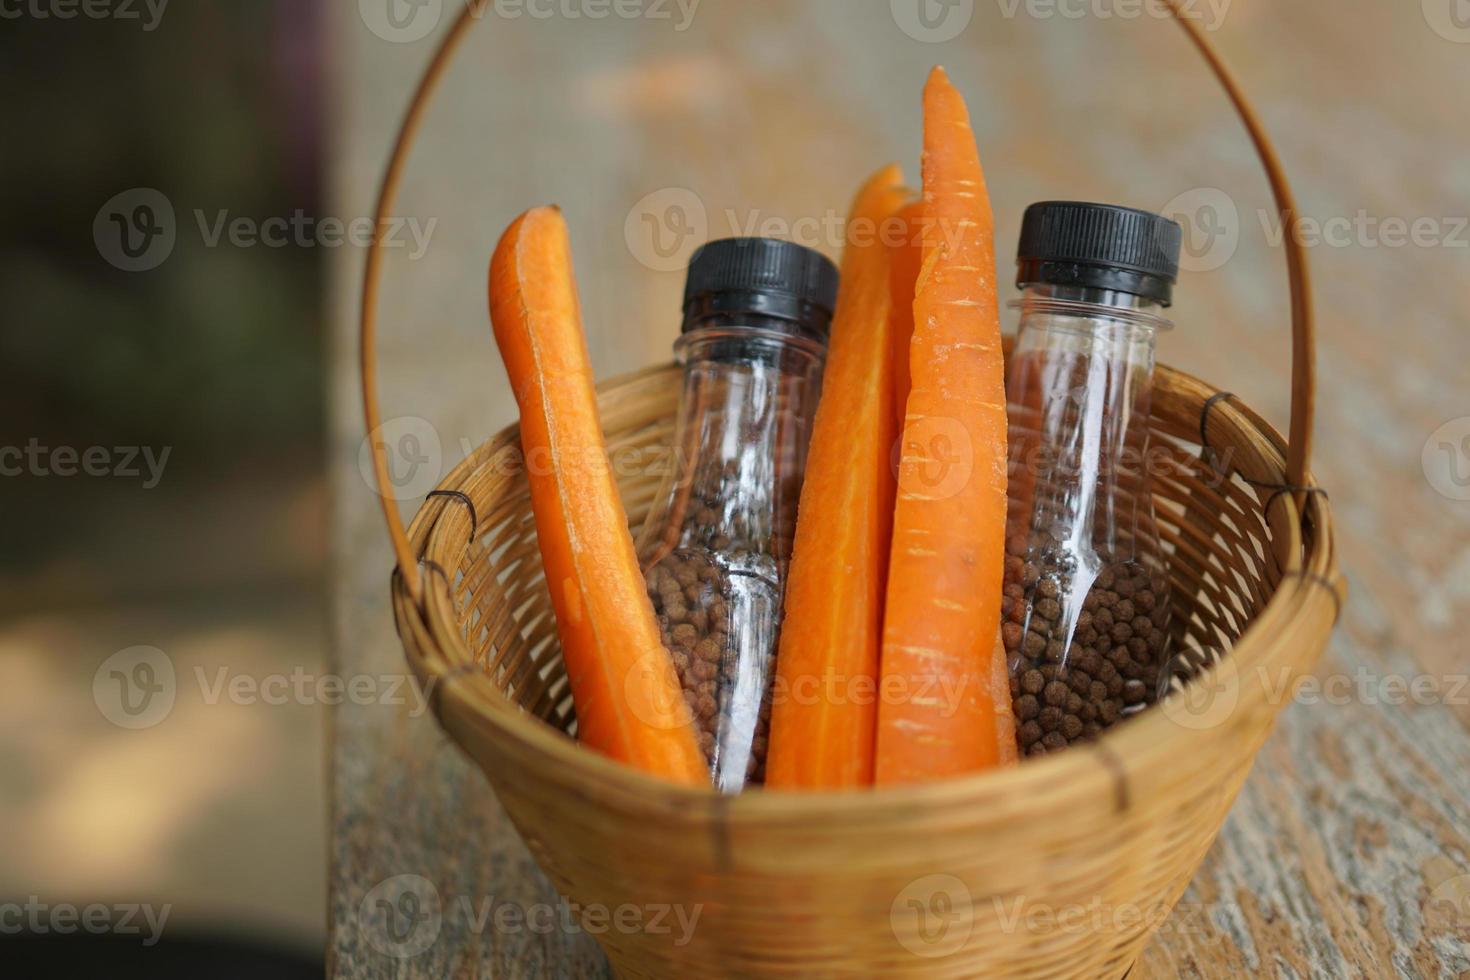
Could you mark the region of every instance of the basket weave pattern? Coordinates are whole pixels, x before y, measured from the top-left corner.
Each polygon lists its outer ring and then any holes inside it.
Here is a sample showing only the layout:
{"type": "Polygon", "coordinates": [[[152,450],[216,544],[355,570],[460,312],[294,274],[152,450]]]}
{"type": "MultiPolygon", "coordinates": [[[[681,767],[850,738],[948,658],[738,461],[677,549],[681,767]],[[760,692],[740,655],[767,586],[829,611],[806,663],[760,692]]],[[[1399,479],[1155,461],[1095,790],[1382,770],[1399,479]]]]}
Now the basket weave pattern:
{"type": "MultiPolygon", "coordinates": [[[[509,814],[555,885],[578,905],[680,906],[700,916],[690,944],[676,947],[675,935],[609,932],[601,937],[621,977],[678,977],[827,975],[1078,977],[1121,976],[1178,898],[1217,833],[1278,708],[1267,695],[1309,670],[1326,642],[1336,603],[1325,505],[1310,497],[1312,538],[1304,540],[1292,498],[1250,486],[1283,481],[1282,438],[1234,402],[1212,404],[1207,424],[1213,458],[1231,461],[1228,479],[1201,459],[1200,417],[1215,390],[1164,367],[1158,375],[1153,439],[1167,454],[1153,477],[1161,533],[1168,549],[1177,620],[1189,644],[1231,652],[1193,691],[1116,728],[1097,743],[1010,769],[929,786],[835,794],[754,793],[733,799],[666,786],[577,747],[569,735],[574,716],[540,564],[516,429],[501,432],[456,469],[442,487],[460,496],[431,499],[409,530],[428,574],[422,613],[396,577],[393,603],[410,661],[422,681],[433,684],[435,707],[444,726],[488,774],[509,814]],[[910,900],[934,912],[932,922],[911,914],[910,900]]],[[[646,511],[661,479],[657,461],[671,437],[679,373],[666,366],[606,384],[599,396],[611,453],[624,464],[619,486],[635,526],[646,511]]]]}

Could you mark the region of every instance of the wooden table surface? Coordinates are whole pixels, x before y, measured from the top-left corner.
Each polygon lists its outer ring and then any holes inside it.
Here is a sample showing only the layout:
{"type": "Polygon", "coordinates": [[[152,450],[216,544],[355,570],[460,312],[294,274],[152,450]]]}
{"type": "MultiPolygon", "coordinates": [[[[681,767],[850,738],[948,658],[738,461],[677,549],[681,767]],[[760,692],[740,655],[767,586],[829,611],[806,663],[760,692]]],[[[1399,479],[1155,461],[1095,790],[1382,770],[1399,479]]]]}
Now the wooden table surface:
{"type": "MultiPolygon", "coordinates": [[[[892,158],[917,179],[918,93],[928,66],[943,61],[971,100],[996,208],[1003,267],[1027,202],[1060,197],[1114,201],[1184,216],[1191,236],[1172,332],[1161,341],[1161,358],[1234,391],[1284,428],[1288,410],[1286,286],[1263,180],[1237,122],[1174,26],[1116,0],[934,4],[924,22],[910,0],[714,0],[607,7],[572,1],[500,5],[477,26],[427,121],[399,209],[429,240],[389,254],[381,341],[384,409],[402,457],[406,515],[437,476],[514,416],[484,315],[483,272],[498,232],[523,207],[555,200],[569,213],[594,363],[603,378],[664,358],[676,331],[682,261],[704,237],[773,230],[837,254],[834,225],[863,175],[892,158]],[[638,18],[567,16],[601,9],[642,11],[638,18]]],[[[1134,974],[1149,977],[1470,977],[1470,696],[1465,628],[1470,612],[1470,212],[1470,131],[1463,106],[1470,83],[1470,19],[1463,0],[1346,5],[1336,0],[1195,0],[1196,9],[1259,105],[1320,241],[1312,250],[1321,328],[1316,474],[1331,491],[1352,598],[1318,677],[1285,713],[1191,889],[1134,974]]],[[[332,757],[331,975],[346,977],[603,977],[605,964],[588,935],[495,915],[556,902],[482,778],[411,698],[381,698],[336,709],[332,757]],[[382,923],[412,890],[425,930],[398,934],[382,923]]],[[[355,333],[362,251],[344,248],[336,261],[332,370],[336,660],[343,675],[401,675],[405,669],[387,605],[390,554],[375,497],[363,479],[355,333]]],[[[335,48],[340,128],[334,186],[340,217],[365,215],[409,90],[460,0],[398,3],[395,21],[368,2],[338,6],[335,48]]]]}

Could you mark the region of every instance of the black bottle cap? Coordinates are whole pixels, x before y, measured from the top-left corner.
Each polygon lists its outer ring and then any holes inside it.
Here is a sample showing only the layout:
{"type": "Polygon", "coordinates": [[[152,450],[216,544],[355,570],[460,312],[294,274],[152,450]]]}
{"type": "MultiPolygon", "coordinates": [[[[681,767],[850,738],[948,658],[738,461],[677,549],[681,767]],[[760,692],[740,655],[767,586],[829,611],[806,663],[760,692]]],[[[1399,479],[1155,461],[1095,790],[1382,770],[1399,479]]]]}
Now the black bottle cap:
{"type": "Polygon", "coordinates": [[[709,316],[734,317],[744,314],[791,324],[790,329],[826,340],[838,292],[839,273],[835,265],[819,252],[791,242],[766,238],[730,238],[707,243],[694,254],[689,267],[684,299],[686,332],[709,316]]]}
{"type": "Polygon", "coordinates": [[[1076,202],[1051,201],[1032,204],[1025,212],[1018,250],[1018,287],[1039,283],[1105,288],[1141,296],[1169,306],[1178,276],[1183,233],[1180,225],[1164,216],[1125,207],[1076,202]]]}

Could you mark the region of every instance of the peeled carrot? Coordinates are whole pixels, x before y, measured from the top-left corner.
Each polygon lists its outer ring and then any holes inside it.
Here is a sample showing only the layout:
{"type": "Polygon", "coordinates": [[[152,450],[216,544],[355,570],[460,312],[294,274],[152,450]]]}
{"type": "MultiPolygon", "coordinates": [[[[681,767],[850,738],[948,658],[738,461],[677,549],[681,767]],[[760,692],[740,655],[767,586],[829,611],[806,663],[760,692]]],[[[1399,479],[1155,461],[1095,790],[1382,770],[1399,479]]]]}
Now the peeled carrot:
{"type": "Polygon", "coordinates": [[[885,576],[896,486],[888,455],[898,430],[891,408],[894,382],[889,252],[883,240],[865,232],[888,223],[907,198],[898,166],[888,166],[868,180],[853,202],[820,404],[816,414],[801,495],[777,663],[777,683],[766,777],[768,787],[809,789],[859,786],[872,784],[878,672],[885,576]]]}
{"type": "Polygon", "coordinates": [[[574,702],[579,740],[593,749],[655,775],[689,785],[709,785],[709,775],[669,652],[664,648],[636,557],[627,519],[609,469],[575,287],[568,231],[558,208],[536,208],[522,215],[508,228],[495,250],[489,273],[490,309],[494,331],[520,410],[522,447],[526,456],[537,535],[574,702]]]}
{"type": "Polygon", "coordinates": [[[875,775],[882,784],[917,782],[999,765],[1000,761],[994,667],[995,640],[999,626],[1006,513],[1006,424],[1003,363],[995,275],[993,221],[965,101],[938,67],[924,90],[924,260],[916,288],[910,390],[906,411],[886,604],[875,775]]]}
{"type": "Polygon", "coordinates": [[[910,370],[910,351],[914,330],[914,303],[916,282],[923,262],[922,236],[924,225],[923,201],[919,200],[907,205],[896,217],[895,222],[903,237],[891,250],[891,276],[894,359],[895,367],[894,402],[895,417],[901,430],[905,418],[908,395],[911,387],[910,370]]]}

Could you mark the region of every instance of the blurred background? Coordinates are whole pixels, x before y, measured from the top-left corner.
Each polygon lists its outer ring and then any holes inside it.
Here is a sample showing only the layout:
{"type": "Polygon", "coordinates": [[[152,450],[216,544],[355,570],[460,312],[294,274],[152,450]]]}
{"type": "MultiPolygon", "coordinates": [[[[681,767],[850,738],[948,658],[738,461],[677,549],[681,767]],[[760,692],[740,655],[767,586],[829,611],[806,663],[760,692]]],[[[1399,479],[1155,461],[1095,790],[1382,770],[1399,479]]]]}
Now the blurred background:
{"type": "MultiPolygon", "coordinates": [[[[52,966],[87,937],[49,927],[56,908],[100,906],[115,926],[129,906],[168,914],[162,942],[183,964],[213,948],[245,975],[320,975],[327,946],[341,976],[372,960],[349,927],[362,895],[389,876],[413,872],[467,890],[535,874],[480,777],[412,705],[328,704],[318,681],[333,675],[401,676],[403,661],[386,605],[390,558],[377,498],[366,482],[355,342],[362,230],[407,97],[461,0],[0,1],[0,72],[7,98],[0,170],[0,736],[0,963],[16,952],[52,966]],[[13,908],[43,928],[11,928],[13,908]]],[[[1121,0],[648,0],[637,17],[588,17],[598,0],[506,0],[482,19],[447,76],[410,161],[382,289],[382,398],[405,517],[448,468],[514,417],[484,316],[484,263],[501,229],[526,206],[557,201],[569,215],[594,365],[603,378],[666,358],[676,332],[683,263],[703,239],[752,232],[790,237],[838,257],[843,213],[861,179],[892,158],[918,179],[919,90],[929,66],[942,61],[971,102],[997,214],[999,281],[1007,283],[1022,209],[1036,199],[1089,198],[1165,212],[1186,224],[1185,272],[1161,359],[1231,389],[1281,428],[1288,417],[1286,294],[1279,235],[1258,162],[1220,92],[1176,30],[1121,0]]],[[[1321,329],[1316,474],[1332,491],[1354,598],[1328,658],[1332,670],[1463,671],[1470,559],[1466,234],[1470,9],[1464,1],[1191,0],[1259,108],[1320,239],[1312,248],[1321,329]],[[1422,239],[1389,232],[1388,221],[1432,221],[1422,239]]],[[[1442,841],[1415,834],[1403,812],[1445,814],[1467,791],[1423,766],[1411,801],[1399,784],[1413,745],[1469,753],[1470,703],[1411,709],[1292,710],[1250,785],[1198,887],[1246,906],[1241,921],[1273,923],[1280,949],[1312,948],[1295,975],[1348,975],[1335,950],[1415,949],[1418,925],[1357,925],[1335,911],[1470,873],[1463,815],[1442,818],[1442,841]],[[1256,857],[1311,833],[1307,872],[1264,876],[1256,857]]],[[[163,976],[162,954],[129,973],[142,940],[115,927],[89,947],[113,975],[163,976]]],[[[449,923],[424,976],[461,969],[449,923]]],[[[1436,947],[1470,970],[1463,930],[1436,947]]],[[[1164,952],[1150,976],[1188,973],[1164,952]]]]}
{"type": "MultiPolygon", "coordinates": [[[[5,460],[0,616],[0,900],[47,906],[105,903],[115,921],[126,904],[171,905],[166,944],[243,937],[320,964],[325,904],[324,710],[311,704],[208,703],[192,677],[263,677],[324,670],[326,517],[323,450],[324,250],[290,241],[280,247],[213,247],[193,218],[320,215],[322,207],[328,66],[323,5],[315,0],[103,7],[99,18],[62,5],[8,5],[0,32],[0,71],[8,97],[0,169],[0,356],[7,378],[0,396],[3,444],[26,452],[5,460]],[[186,692],[159,723],[131,731],[106,718],[93,694],[93,677],[112,654],[141,644],[166,652],[186,692]],[[133,269],[98,216],[117,194],[126,217],[149,203],[134,189],[154,189],[176,209],[177,233],[133,269]]],[[[120,976],[132,945],[119,941],[101,954],[120,976]]],[[[8,927],[2,959],[17,955],[8,927]]],[[[143,224],[133,251],[146,253],[143,224]]],[[[51,930],[49,942],[79,944],[51,930]]]]}

